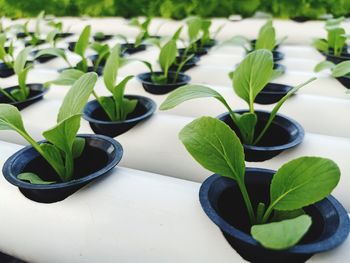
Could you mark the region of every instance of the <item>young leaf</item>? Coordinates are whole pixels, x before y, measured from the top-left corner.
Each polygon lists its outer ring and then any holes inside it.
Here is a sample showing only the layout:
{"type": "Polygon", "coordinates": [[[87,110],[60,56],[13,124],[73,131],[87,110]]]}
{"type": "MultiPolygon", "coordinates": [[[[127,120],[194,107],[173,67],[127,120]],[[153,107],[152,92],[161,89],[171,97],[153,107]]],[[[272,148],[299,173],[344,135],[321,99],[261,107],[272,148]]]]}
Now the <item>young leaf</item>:
{"type": "Polygon", "coordinates": [[[267,131],[275,117],[278,111],[287,99],[291,97],[293,95],[301,88],[308,84],[316,79],[316,77],[313,77],[307,81],[297,86],[296,86],[288,92],[285,96],[280,99],[271,112],[268,120],[265,126],[253,143],[253,145],[255,145],[260,141],[267,131]]]}
{"type": "Polygon", "coordinates": [[[317,64],[314,69],[315,72],[319,72],[325,70],[325,69],[329,69],[334,70],[332,69],[336,66],[335,64],[331,62],[326,60],[327,61],[323,61],[317,64]]]}
{"type": "Polygon", "coordinates": [[[325,53],[328,53],[329,45],[328,47],[328,42],[324,39],[317,39],[313,41],[312,45],[318,50],[325,53]]]}
{"type": "Polygon", "coordinates": [[[40,26],[45,14],[45,11],[41,11],[37,17],[36,20],[35,29],[35,33],[36,37],[40,37],[40,26]]]}
{"type": "Polygon", "coordinates": [[[183,26],[181,26],[181,28],[180,26],[174,34],[172,38],[172,40],[177,41],[179,39],[181,32],[183,28],[183,26]]]}
{"type": "Polygon", "coordinates": [[[217,99],[227,105],[226,101],[225,100],[219,93],[212,89],[205,86],[197,85],[185,85],[171,92],[164,102],[160,105],[160,110],[169,110],[186,101],[198,98],[213,97],[217,99]]]}
{"type": "Polygon", "coordinates": [[[89,44],[89,40],[91,31],[91,26],[89,25],[90,26],[86,26],[81,33],[77,42],[75,45],[74,49],[74,53],[75,53],[81,56],[82,57],[84,57],[85,53],[86,50],[89,44]]]}
{"type": "Polygon", "coordinates": [[[112,94],[113,92],[116,80],[119,67],[120,55],[120,49],[119,45],[115,45],[112,49],[110,54],[106,62],[103,73],[103,79],[106,87],[112,94]]]}
{"type": "Polygon", "coordinates": [[[65,166],[63,158],[60,149],[55,146],[49,143],[42,143],[41,145],[40,143],[40,148],[42,151],[42,155],[56,172],[61,179],[65,176],[65,166]]]}
{"type": "Polygon", "coordinates": [[[244,154],[243,147],[241,144],[239,139],[229,126],[217,119],[210,117],[202,117],[193,121],[182,129],[179,135],[180,139],[194,159],[205,168],[222,176],[229,177],[239,182],[243,181],[245,173],[244,154]]]}
{"type": "Polygon", "coordinates": [[[251,229],[251,233],[252,237],[258,241],[263,246],[266,248],[276,250],[281,250],[286,249],[292,247],[298,243],[307,232],[310,227],[312,223],[311,217],[307,215],[302,215],[292,219],[288,219],[283,221],[260,225],[254,225],[251,229]]]}
{"type": "Polygon", "coordinates": [[[272,75],[273,69],[273,59],[271,51],[261,50],[254,51],[247,55],[245,59],[240,63],[234,73],[233,78],[233,86],[236,93],[239,97],[246,101],[252,111],[253,103],[256,97],[266,85],[270,80],[272,75]]]}
{"type": "Polygon", "coordinates": [[[275,29],[271,26],[267,27],[264,27],[259,36],[256,42],[255,49],[255,50],[260,49],[266,49],[270,51],[272,51],[276,44],[276,42],[275,37],[276,39],[275,33],[275,29]]]}
{"type": "Polygon", "coordinates": [[[257,117],[255,113],[248,112],[241,115],[237,115],[237,119],[235,122],[239,129],[240,133],[242,137],[242,141],[247,144],[252,144],[254,139],[255,129],[255,128],[257,121],[257,117]]]}
{"type": "Polygon", "coordinates": [[[190,42],[191,43],[192,43],[197,40],[199,32],[200,32],[201,28],[202,21],[201,18],[197,17],[190,17],[186,19],[186,21],[188,28],[188,34],[190,42]]]}
{"type": "Polygon", "coordinates": [[[299,209],[319,201],[328,196],[338,183],[340,178],[340,171],[338,166],[331,160],[325,158],[315,157],[300,157],[302,158],[295,159],[283,165],[273,177],[270,188],[270,207],[277,210],[292,210],[299,209]]]}
{"type": "Polygon", "coordinates": [[[17,176],[17,178],[24,181],[28,181],[32,184],[52,184],[57,182],[55,181],[45,181],[43,180],[37,175],[36,174],[27,172],[28,173],[22,173],[17,176]]]}
{"type": "Polygon", "coordinates": [[[57,120],[58,123],[74,115],[81,114],[84,107],[89,97],[92,92],[98,77],[96,73],[92,72],[91,73],[87,73],[82,76],[75,82],[66,95],[60,108],[57,120]]]}
{"type": "Polygon", "coordinates": [[[161,50],[159,55],[159,59],[160,67],[161,67],[163,71],[165,76],[169,75],[168,74],[169,67],[173,64],[176,59],[177,51],[176,47],[176,43],[174,40],[170,40],[169,42],[165,44],[161,50]]]}
{"type": "Polygon", "coordinates": [[[69,61],[66,55],[64,50],[60,48],[46,48],[41,50],[36,54],[35,59],[41,56],[46,55],[51,55],[62,58],[68,65],[69,67],[73,67],[72,66],[69,61]]]}
{"type": "Polygon", "coordinates": [[[0,104],[0,113],[1,111],[0,120],[0,130],[14,130],[18,132],[21,132],[26,133],[23,124],[22,118],[17,108],[16,107],[9,104],[0,104]]]}
{"type": "Polygon", "coordinates": [[[14,70],[17,75],[18,75],[24,70],[27,60],[28,56],[31,51],[31,47],[27,47],[20,51],[20,53],[18,54],[14,63],[14,70]]]}
{"type": "Polygon", "coordinates": [[[332,75],[334,77],[341,77],[346,75],[350,73],[350,61],[344,61],[338,64],[333,68],[332,75]]]}
{"type": "Polygon", "coordinates": [[[64,85],[62,86],[69,85],[73,85],[75,82],[77,80],[82,76],[84,75],[84,72],[74,69],[69,69],[65,70],[60,74],[56,80],[53,80],[45,83],[45,87],[46,86],[53,84],[58,85],[64,85]]]}

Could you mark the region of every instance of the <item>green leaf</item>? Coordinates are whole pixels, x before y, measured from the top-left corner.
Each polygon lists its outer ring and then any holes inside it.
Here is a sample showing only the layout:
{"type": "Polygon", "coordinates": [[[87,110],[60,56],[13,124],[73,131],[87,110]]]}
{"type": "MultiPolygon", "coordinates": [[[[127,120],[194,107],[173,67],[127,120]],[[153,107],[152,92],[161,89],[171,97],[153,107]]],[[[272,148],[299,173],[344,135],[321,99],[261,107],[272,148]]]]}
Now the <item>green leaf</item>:
{"type": "Polygon", "coordinates": [[[255,145],[260,141],[267,131],[275,117],[278,111],[287,99],[291,97],[293,95],[301,88],[308,84],[316,79],[316,77],[313,77],[307,81],[297,86],[296,86],[288,92],[285,96],[280,99],[271,112],[268,120],[265,126],[258,136],[257,137],[254,142],[253,145],[255,145]]]}
{"type": "Polygon", "coordinates": [[[91,31],[91,26],[89,25],[85,27],[81,33],[77,42],[74,49],[74,53],[75,53],[81,56],[82,57],[84,57],[86,49],[88,48],[90,35],[91,31]]]}
{"type": "Polygon", "coordinates": [[[276,42],[275,37],[276,39],[275,29],[271,26],[263,28],[263,29],[259,35],[259,36],[256,42],[255,49],[255,50],[262,49],[266,49],[270,51],[272,51],[276,44],[276,42]]]}
{"type": "Polygon", "coordinates": [[[103,96],[99,97],[97,99],[100,105],[108,116],[111,121],[114,121],[118,119],[116,113],[116,107],[114,99],[112,97],[108,97],[103,96]]]}
{"type": "Polygon", "coordinates": [[[199,33],[201,29],[201,26],[202,22],[201,18],[197,17],[188,17],[186,21],[188,28],[188,34],[190,42],[191,43],[192,43],[197,40],[199,33]]]}
{"type": "Polygon", "coordinates": [[[233,83],[234,89],[237,95],[248,103],[251,109],[256,97],[267,84],[270,80],[273,72],[273,61],[272,52],[265,50],[258,50],[250,53],[246,57],[238,66],[234,73],[233,78],[233,83]]]}
{"type": "Polygon", "coordinates": [[[323,61],[317,64],[314,69],[315,72],[319,72],[325,70],[325,69],[329,69],[334,70],[332,69],[336,66],[335,64],[331,62],[326,60],[327,61],[323,61]]]}
{"type": "Polygon", "coordinates": [[[119,45],[115,45],[112,49],[110,54],[106,62],[103,73],[103,77],[106,88],[112,93],[113,93],[114,88],[116,81],[118,71],[119,67],[120,55],[120,49],[119,45]]]}
{"type": "Polygon", "coordinates": [[[73,143],[80,126],[80,122],[81,114],[78,114],[71,116],[61,121],[55,126],[44,132],[43,131],[43,136],[51,143],[64,152],[72,148],[73,143]]]}
{"type": "Polygon", "coordinates": [[[51,144],[47,143],[43,143],[39,145],[42,150],[42,155],[49,163],[56,172],[60,177],[64,177],[65,172],[64,163],[60,150],[55,146],[51,144]]]}
{"type": "Polygon", "coordinates": [[[314,40],[312,44],[316,49],[325,53],[328,53],[328,48],[329,50],[328,43],[325,39],[317,39],[315,40],[314,40]]]}
{"type": "Polygon", "coordinates": [[[60,74],[56,80],[48,81],[50,82],[45,83],[45,85],[49,85],[51,84],[67,86],[72,85],[82,76],[84,75],[84,72],[74,69],[69,69],[65,70],[60,74]]]}
{"type": "Polygon", "coordinates": [[[73,158],[77,158],[81,156],[85,147],[85,142],[86,144],[85,138],[80,137],[76,137],[74,140],[72,149],[73,157],[73,158]]]}
{"type": "Polygon", "coordinates": [[[10,130],[21,131],[25,132],[25,127],[24,129],[22,118],[20,114],[20,113],[16,107],[8,104],[0,104],[0,130],[10,130]]]}
{"type": "Polygon", "coordinates": [[[319,201],[328,196],[338,183],[340,178],[340,171],[338,166],[331,160],[325,158],[315,157],[300,157],[302,158],[295,159],[283,165],[273,177],[270,188],[270,197],[271,207],[277,210],[292,210],[299,209],[319,201]]]}
{"type": "Polygon", "coordinates": [[[22,173],[17,176],[17,178],[23,181],[28,181],[32,184],[52,184],[57,182],[55,181],[46,181],[42,180],[39,176],[33,173],[29,173],[29,172],[27,173],[22,173]]]}
{"type": "Polygon", "coordinates": [[[180,27],[179,27],[172,37],[172,40],[177,41],[179,39],[181,32],[183,28],[183,26],[182,26],[180,27]]]}
{"type": "Polygon", "coordinates": [[[182,129],[179,135],[180,139],[185,146],[187,150],[197,162],[207,169],[222,176],[230,177],[242,183],[245,174],[245,170],[243,146],[241,144],[239,139],[229,126],[217,119],[210,117],[202,117],[193,121],[182,129]]]}
{"type": "Polygon", "coordinates": [[[197,85],[185,85],[171,92],[166,99],[160,106],[159,110],[169,110],[186,101],[198,98],[214,97],[215,98],[222,102],[226,102],[225,100],[219,93],[212,89],[205,86],[197,85]]]}
{"type": "Polygon", "coordinates": [[[38,15],[36,19],[35,30],[35,34],[38,38],[39,37],[41,32],[40,31],[40,26],[45,14],[45,11],[41,11],[38,15]]]}
{"type": "Polygon", "coordinates": [[[241,134],[243,142],[248,144],[252,144],[254,139],[255,128],[257,121],[257,117],[255,113],[252,113],[248,112],[241,115],[236,114],[237,118],[236,125],[237,125],[241,134]]]}
{"type": "Polygon", "coordinates": [[[167,76],[169,68],[175,61],[177,53],[176,42],[173,40],[171,40],[163,46],[160,52],[159,57],[159,63],[161,68],[165,74],[165,76],[167,76]]]}
{"type": "Polygon", "coordinates": [[[89,73],[86,73],[83,75],[75,82],[66,95],[60,108],[59,111],[57,122],[60,122],[74,115],[81,114],[84,107],[89,97],[92,92],[94,87],[97,80],[97,74],[93,72],[89,73]]]}
{"type": "Polygon", "coordinates": [[[129,81],[135,76],[132,75],[128,75],[130,76],[125,77],[119,84],[115,86],[112,92],[113,96],[117,103],[122,103],[122,100],[124,96],[126,86],[129,81]]]}
{"type": "Polygon", "coordinates": [[[260,244],[266,248],[276,250],[281,250],[286,249],[292,247],[298,243],[307,232],[310,227],[312,223],[311,217],[307,215],[302,215],[296,218],[283,221],[260,225],[254,225],[251,229],[251,234],[260,244]]]}
{"type": "Polygon", "coordinates": [[[70,62],[68,60],[64,50],[60,48],[47,48],[42,50],[41,50],[36,54],[35,59],[41,56],[46,55],[51,55],[62,58],[68,65],[69,66],[71,66],[70,62]]]}
{"type": "Polygon", "coordinates": [[[125,98],[123,98],[122,105],[122,110],[120,116],[120,120],[124,120],[127,119],[128,114],[132,113],[135,109],[137,105],[138,101],[139,100],[134,99],[132,100],[125,98]]]}
{"type": "Polygon", "coordinates": [[[332,75],[334,77],[341,77],[346,75],[350,73],[350,61],[344,61],[338,64],[333,68],[332,75]]]}
{"type": "Polygon", "coordinates": [[[341,53],[344,46],[346,42],[346,38],[345,34],[346,34],[345,30],[342,28],[336,27],[332,27],[334,28],[327,28],[328,34],[328,46],[333,49],[334,54],[335,56],[339,56],[341,53]]]}
{"type": "Polygon", "coordinates": [[[27,60],[28,56],[31,51],[31,47],[27,47],[20,51],[16,58],[15,62],[14,63],[14,70],[16,74],[17,75],[18,75],[24,70],[27,60]]]}

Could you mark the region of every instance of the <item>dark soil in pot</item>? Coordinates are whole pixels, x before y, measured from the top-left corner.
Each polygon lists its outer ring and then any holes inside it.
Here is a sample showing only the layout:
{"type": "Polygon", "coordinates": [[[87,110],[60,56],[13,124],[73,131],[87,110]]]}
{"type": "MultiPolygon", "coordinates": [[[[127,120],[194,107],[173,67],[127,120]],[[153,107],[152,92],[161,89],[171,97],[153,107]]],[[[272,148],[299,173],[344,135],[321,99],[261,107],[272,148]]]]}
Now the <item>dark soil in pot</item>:
{"type": "Polygon", "coordinates": [[[45,40],[44,39],[40,39],[34,44],[36,45],[33,45],[30,41],[26,41],[25,43],[25,47],[31,46],[37,46],[45,43],[45,40]]]}
{"type": "Polygon", "coordinates": [[[138,52],[145,51],[146,49],[146,45],[142,44],[141,44],[138,46],[136,48],[134,43],[123,43],[125,44],[121,44],[121,49],[122,53],[133,54],[138,52]]]}
{"type": "MultiPolygon", "coordinates": [[[[254,39],[250,41],[252,42],[251,43],[252,49],[255,49],[256,41],[258,40],[254,39]]],[[[279,45],[276,45],[273,50],[274,51],[276,51],[279,47],[279,45]]]]}
{"type": "MultiPolygon", "coordinates": [[[[101,65],[97,67],[97,68],[96,70],[93,66],[89,66],[87,70],[87,72],[93,72],[97,73],[98,76],[102,76],[104,67],[102,66],[104,65],[101,65]]],[[[64,69],[59,69],[58,72],[60,72],[60,73],[66,70],[71,69],[77,69],[75,68],[62,68],[64,69]]]]}
{"type": "Polygon", "coordinates": [[[326,55],[326,60],[327,60],[334,63],[334,64],[338,64],[342,62],[350,60],[350,54],[346,53],[343,53],[339,56],[335,56],[331,51],[327,54],[326,55]]]}
{"type": "Polygon", "coordinates": [[[51,203],[63,200],[90,182],[105,175],[117,165],[121,159],[123,152],[122,146],[118,142],[111,138],[100,135],[78,135],[78,137],[84,137],[86,140],[85,148],[81,156],[74,161],[74,177],[72,181],[64,182],[57,181],[58,177],[52,168],[39,154],[33,147],[28,146],[11,156],[5,163],[3,167],[3,175],[10,183],[18,187],[21,192],[28,198],[34,201],[45,203],[51,203]],[[36,174],[45,181],[56,181],[58,182],[53,184],[31,184],[25,181],[20,180],[16,177],[22,172],[32,172],[36,174]]]}
{"type": "MultiPolygon", "coordinates": [[[[329,250],[339,245],[345,240],[349,233],[349,219],[346,211],[336,199],[331,196],[305,208],[304,211],[312,217],[313,222],[311,227],[302,240],[295,246],[286,250],[271,250],[264,248],[255,240],[250,236],[250,223],[245,205],[237,184],[234,180],[217,175],[212,175],[201,185],[199,196],[202,207],[209,218],[220,228],[229,244],[245,259],[250,262],[261,263],[279,263],[283,262],[290,263],[295,263],[304,262],[314,254],[329,250]]],[[[255,168],[247,168],[246,171],[245,181],[255,212],[258,202],[263,202],[268,203],[269,191],[270,184],[274,171],[270,170],[255,168]]]]}
{"type": "Polygon", "coordinates": [[[292,20],[299,23],[303,23],[311,20],[309,19],[311,18],[304,16],[297,16],[290,19],[292,20]]]}
{"type": "MultiPolygon", "coordinates": [[[[243,144],[245,155],[245,160],[249,162],[261,162],[272,158],[285,150],[295,147],[301,143],[304,137],[304,130],[300,124],[293,120],[283,115],[277,114],[268,130],[257,145],[251,145],[243,144]]],[[[265,126],[270,115],[270,112],[266,111],[259,111],[255,111],[258,117],[255,134],[258,135],[265,126]]],[[[231,127],[235,132],[237,136],[241,138],[240,132],[237,126],[233,122],[229,114],[225,113],[218,116],[217,118],[221,120],[231,127]]],[[[234,111],[240,114],[247,112],[246,110],[234,111]]]]}
{"type": "Polygon", "coordinates": [[[217,41],[214,39],[209,39],[209,41],[208,41],[204,44],[202,46],[202,42],[200,38],[199,40],[196,41],[197,46],[202,47],[206,49],[209,49],[213,47],[217,44],[217,41]]]}
{"type": "Polygon", "coordinates": [[[54,38],[55,40],[69,37],[75,35],[72,33],[57,33],[54,38]]]}
{"type": "Polygon", "coordinates": [[[28,34],[27,34],[24,32],[18,32],[16,35],[16,37],[20,39],[25,38],[30,35],[32,35],[30,36],[34,35],[34,32],[28,32],[28,34]]]}
{"type": "Polygon", "coordinates": [[[187,49],[183,48],[178,49],[178,52],[180,56],[189,55],[195,54],[195,55],[200,57],[201,56],[206,55],[208,53],[208,49],[203,47],[198,47],[198,48],[194,50],[195,49],[191,49],[187,50],[187,54],[186,51],[186,50],[187,49]]]}
{"type": "MultiPolygon", "coordinates": [[[[35,59],[35,61],[38,61],[40,63],[45,63],[51,60],[56,58],[56,56],[48,54],[44,54],[46,55],[43,55],[35,59]]],[[[36,55],[36,54],[41,50],[35,50],[31,52],[31,54],[34,58],[36,55]]],[[[61,50],[63,50],[62,48],[61,50]]]]}
{"type": "MultiPolygon", "coordinates": [[[[5,63],[0,63],[0,78],[6,78],[11,76],[15,74],[14,70],[13,68],[9,68],[5,63]]],[[[27,61],[26,63],[26,67],[29,64],[33,63],[33,61],[27,61]]]]}
{"type": "Polygon", "coordinates": [[[93,36],[94,41],[99,42],[101,42],[109,40],[113,37],[113,35],[105,34],[107,35],[99,36],[93,36]]]}
{"type": "Polygon", "coordinates": [[[272,104],[277,102],[289,92],[294,87],[287,85],[275,83],[268,83],[260,93],[256,96],[255,103],[262,104],[272,104]]]}
{"type": "Polygon", "coordinates": [[[278,63],[274,63],[273,68],[274,70],[278,70],[282,72],[283,75],[286,71],[286,66],[283,65],[278,63]]]}
{"type": "MultiPolygon", "coordinates": [[[[183,72],[184,72],[195,66],[199,62],[200,58],[197,56],[193,56],[192,58],[185,63],[180,71],[183,72]]],[[[176,58],[176,62],[171,66],[170,66],[169,70],[176,72],[180,64],[183,60],[186,60],[181,56],[177,56],[176,58]]]]}
{"type": "MultiPolygon", "coordinates": [[[[182,73],[179,73],[177,78],[174,82],[176,72],[169,72],[168,75],[168,83],[162,84],[154,83],[151,78],[151,73],[145,73],[137,75],[137,79],[141,82],[145,90],[150,93],[155,94],[165,94],[170,92],[174,90],[179,87],[183,86],[189,83],[190,79],[190,77],[189,76],[182,73]]],[[[154,72],[154,74],[161,75],[164,73],[162,72],[154,72]]]]}
{"type": "Polygon", "coordinates": [[[90,126],[95,133],[104,135],[112,137],[115,137],[126,132],[139,123],[146,120],[152,116],[156,109],[156,103],[152,100],[146,97],[135,95],[126,95],[125,97],[129,99],[134,99],[138,100],[137,106],[134,111],[128,115],[126,120],[122,121],[111,121],[105,112],[97,101],[95,100],[88,102],[84,110],[83,118],[89,122],[90,126]]]}
{"type": "Polygon", "coordinates": [[[276,51],[272,51],[273,59],[274,62],[280,61],[284,59],[284,54],[282,52],[276,51]]]}
{"type": "Polygon", "coordinates": [[[11,76],[14,75],[14,70],[13,68],[9,68],[5,63],[0,63],[0,78],[6,78],[11,76]]]}
{"type": "Polygon", "coordinates": [[[342,76],[344,77],[340,77],[336,78],[342,85],[348,89],[350,89],[350,77],[346,76],[342,76]]]}
{"type": "MultiPolygon", "coordinates": [[[[3,103],[10,104],[18,108],[18,110],[21,110],[38,101],[42,99],[43,99],[44,94],[46,93],[48,89],[44,88],[43,84],[27,84],[27,88],[28,86],[30,90],[29,96],[25,101],[19,102],[13,102],[3,94],[0,91],[0,103],[3,103]]],[[[4,90],[9,93],[14,89],[18,88],[18,86],[11,86],[13,87],[5,88],[4,90]]]]}

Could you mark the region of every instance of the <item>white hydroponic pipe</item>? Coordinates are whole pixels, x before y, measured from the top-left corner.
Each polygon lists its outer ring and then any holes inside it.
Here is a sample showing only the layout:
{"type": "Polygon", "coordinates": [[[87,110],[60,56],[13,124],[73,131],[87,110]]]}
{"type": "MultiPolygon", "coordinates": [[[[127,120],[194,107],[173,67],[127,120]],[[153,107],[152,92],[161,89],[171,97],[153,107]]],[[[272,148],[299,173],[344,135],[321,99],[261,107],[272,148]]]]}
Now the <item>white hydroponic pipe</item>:
{"type": "MultiPolygon", "coordinates": [[[[198,193],[200,184],[188,181],[130,169],[118,167],[113,170],[112,174],[92,183],[61,202],[50,204],[43,204],[34,202],[24,197],[17,188],[6,181],[3,176],[0,176],[0,208],[2,212],[0,228],[0,251],[30,262],[75,263],[113,262],[134,263],[152,263],[156,262],[173,263],[177,262],[190,263],[197,262],[210,263],[214,262],[229,263],[245,262],[228,244],[220,231],[207,217],[201,209],[198,199],[198,193]]],[[[344,244],[335,250],[314,256],[310,261],[315,263],[328,262],[339,263],[350,257],[350,238],[344,244]]],[[[0,141],[0,167],[8,157],[22,147],[0,141]]]]}

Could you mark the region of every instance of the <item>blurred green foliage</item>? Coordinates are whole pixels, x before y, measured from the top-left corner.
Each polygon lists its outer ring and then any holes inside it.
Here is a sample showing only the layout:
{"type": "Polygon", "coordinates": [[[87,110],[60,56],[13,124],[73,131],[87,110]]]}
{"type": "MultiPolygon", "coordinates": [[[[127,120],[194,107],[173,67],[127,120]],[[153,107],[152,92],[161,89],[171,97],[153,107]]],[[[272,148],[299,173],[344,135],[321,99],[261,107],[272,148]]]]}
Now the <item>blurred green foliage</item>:
{"type": "Polygon", "coordinates": [[[177,19],[181,19],[189,15],[199,15],[205,17],[226,17],[232,14],[240,14],[245,17],[253,15],[258,10],[270,13],[278,17],[301,17],[316,18],[327,13],[331,13],[335,16],[341,16],[350,14],[350,0],[0,0],[0,15],[13,17],[36,16],[43,8],[49,14],[53,14],[57,16],[79,16],[83,15],[96,16],[117,16],[130,17],[144,15],[169,17],[177,19]]]}

